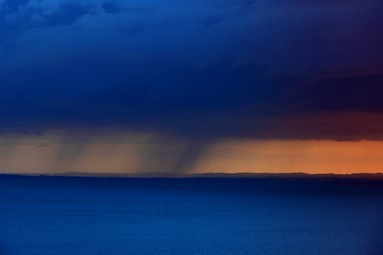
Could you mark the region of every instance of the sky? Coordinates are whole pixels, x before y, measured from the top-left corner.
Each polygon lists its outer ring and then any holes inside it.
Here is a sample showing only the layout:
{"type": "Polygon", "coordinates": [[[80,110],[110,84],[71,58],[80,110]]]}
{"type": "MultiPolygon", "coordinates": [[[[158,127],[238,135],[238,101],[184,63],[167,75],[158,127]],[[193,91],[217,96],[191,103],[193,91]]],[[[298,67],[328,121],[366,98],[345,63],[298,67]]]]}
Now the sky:
{"type": "Polygon", "coordinates": [[[383,168],[383,63],[382,2],[378,0],[185,0],[0,0],[0,173],[54,173],[76,171],[109,173],[116,172],[296,172],[325,173],[380,172],[383,168]]]}

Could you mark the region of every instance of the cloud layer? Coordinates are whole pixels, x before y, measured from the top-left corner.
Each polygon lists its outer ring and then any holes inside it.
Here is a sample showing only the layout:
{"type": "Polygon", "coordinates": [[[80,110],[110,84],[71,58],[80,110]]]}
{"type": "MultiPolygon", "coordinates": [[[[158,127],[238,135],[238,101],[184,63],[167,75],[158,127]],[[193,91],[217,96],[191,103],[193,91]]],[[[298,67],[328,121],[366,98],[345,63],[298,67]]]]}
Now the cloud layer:
{"type": "Polygon", "coordinates": [[[56,129],[78,132],[106,129],[153,130],[193,138],[208,138],[213,140],[224,137],[299,139],[330,139],[339,140],[382,139],[383,124],[378,121],[383,113],[380,96],[383,92],[383,36],[380,30],[383,23],[380,1],[373,0],[305,1],[296,0],[250,1],[213,0],[205,1],[147,0],[143,1],[3,0],[0,4],[0,131],[4,133],[15,132],[27,132],[38,133],[56,129]]]}

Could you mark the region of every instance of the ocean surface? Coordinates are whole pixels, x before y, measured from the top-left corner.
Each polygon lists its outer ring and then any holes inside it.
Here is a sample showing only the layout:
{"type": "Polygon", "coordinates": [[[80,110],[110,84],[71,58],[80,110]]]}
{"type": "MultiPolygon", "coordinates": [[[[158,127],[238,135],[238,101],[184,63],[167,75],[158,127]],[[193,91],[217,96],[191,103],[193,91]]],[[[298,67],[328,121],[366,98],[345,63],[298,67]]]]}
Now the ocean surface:
{"type": "Polygon", "coordinates": [[[259,179],[192,178],[188,179],[128,179],[106,178],[42,177],[0,176],[0,255],[89,254],[121,255],[150,254],[228,254],[234,255],[249,254],[329,254],[383,254],[383,187],[380,183],[357,181],[259,179]]]}

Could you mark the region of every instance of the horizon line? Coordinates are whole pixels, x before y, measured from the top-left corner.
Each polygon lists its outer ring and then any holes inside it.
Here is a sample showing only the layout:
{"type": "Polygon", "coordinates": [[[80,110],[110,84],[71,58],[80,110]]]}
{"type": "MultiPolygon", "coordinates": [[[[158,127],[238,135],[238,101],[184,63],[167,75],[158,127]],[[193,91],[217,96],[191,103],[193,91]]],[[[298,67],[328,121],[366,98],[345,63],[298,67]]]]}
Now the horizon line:
{"type": "Polygon", "coordinates": [[[317,173],[295,172],[281,172],[277,173],[257,172],[259,173],[249,172],[228,173],[220,172],[194,173],[161,172],[153,172],[131,173],[108,173],[86,172],[75,172],[67,171],[69,172],[51,173],[0,173],[0,176],[24,176],[47,177],[73,177],[106,178],[159,178],[175,178],[179,179],[198,178],[270,178],[274,177],[287,178],[291,177],[298,178],[302,178],[306,177],[310,178],[323,177],[343,178],[348,179],[359,178],[363,179],[367,178],[376,177],[383,178],[383,172],[368,173],[364,172],[346,173],[317,173]]]}

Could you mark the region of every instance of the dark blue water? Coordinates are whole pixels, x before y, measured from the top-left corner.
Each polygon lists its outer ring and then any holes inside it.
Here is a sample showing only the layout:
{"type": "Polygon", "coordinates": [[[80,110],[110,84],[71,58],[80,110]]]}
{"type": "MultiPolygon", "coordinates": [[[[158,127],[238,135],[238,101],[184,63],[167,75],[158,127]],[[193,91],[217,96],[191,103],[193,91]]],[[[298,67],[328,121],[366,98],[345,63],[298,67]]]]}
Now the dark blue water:
{"type": "Polygon", "coordinates": [[[0,254],[8,255],[81,254],[261,254],[382,254],[383,238],[383,188],[380,184],[364,183],[325,182],[303,180],[299,181],[243,179],[115,179],[0,176],[0,254]]]}

